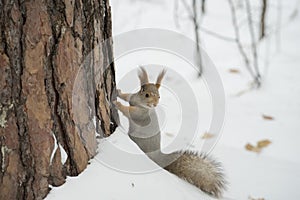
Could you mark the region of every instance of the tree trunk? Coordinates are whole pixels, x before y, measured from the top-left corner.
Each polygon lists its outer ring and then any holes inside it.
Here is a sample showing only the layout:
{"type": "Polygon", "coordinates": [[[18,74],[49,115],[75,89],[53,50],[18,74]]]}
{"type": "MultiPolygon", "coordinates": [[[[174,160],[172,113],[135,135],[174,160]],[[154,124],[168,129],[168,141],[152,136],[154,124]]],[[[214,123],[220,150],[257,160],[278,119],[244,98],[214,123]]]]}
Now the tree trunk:
{"type": "Polygon", "coordinates": [[[9,1],[0,0],[0,107],[0,199],[43,199],[49,191],[49,185],[58,186],[63,184],[67,175],[76,176],[86,168],[89,159],[95,155],[97,146],[95,131],[103,135],[110,135],[116,127],[117,111],[109,105],[115,98],[115,86],[114,67],[112,62],[112,43],[110,39],[106,46],[99,46],[98,44],[111,37],[111,18],[108,0],[92,0],[88,1],[72,0],[13,0],[9,1]],[[98,119],[94,121],[94,115],[98,119]],[[96,121],[97,126],[92,122],[96,121]]]}

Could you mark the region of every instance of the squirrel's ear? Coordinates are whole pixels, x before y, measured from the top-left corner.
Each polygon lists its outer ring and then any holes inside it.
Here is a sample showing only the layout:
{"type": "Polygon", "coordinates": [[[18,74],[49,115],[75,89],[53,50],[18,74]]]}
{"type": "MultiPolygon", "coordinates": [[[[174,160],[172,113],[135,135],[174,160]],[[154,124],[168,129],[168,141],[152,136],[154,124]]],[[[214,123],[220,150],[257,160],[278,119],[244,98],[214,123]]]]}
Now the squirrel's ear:
{"type": "Polygon", "coordinates": [[[166,71],[167,70],[163,69],[158,76],[156,82],[156,87],[159,88],[161,84],[162,80],[164,77],[166,73],[166,71]]]}
{"type": "Polygon", "coordinates": [[[148,75],[147,74],[146,70],[142,67],[140,67],[140,71],[141,70],[138,75],[138,76],[140,80],[141,86],[145,85],[145,84],[149,83],[148,75]]]}

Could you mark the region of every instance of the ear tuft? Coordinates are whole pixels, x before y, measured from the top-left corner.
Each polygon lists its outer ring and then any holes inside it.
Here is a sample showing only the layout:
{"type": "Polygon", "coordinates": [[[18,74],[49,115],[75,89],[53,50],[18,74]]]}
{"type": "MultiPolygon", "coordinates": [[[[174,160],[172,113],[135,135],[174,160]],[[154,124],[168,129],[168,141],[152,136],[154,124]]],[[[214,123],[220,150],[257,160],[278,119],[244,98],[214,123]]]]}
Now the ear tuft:
{"type": "Polygon", "coordinates": [[[163,69],[158,76],[156,82],[156,87],[159,88],[161,84],[162,80],[164,77],[166,73],[166,71],[167,70],[163,69]]]}
{"type": "Polygon", "coordinates": [[[140,67],[140,71],[138,75],[138,76],[140,80],[141,86],[145,85],[145,84],[149,83],[148,75],[146,71],[143,67],[140,67]]]}

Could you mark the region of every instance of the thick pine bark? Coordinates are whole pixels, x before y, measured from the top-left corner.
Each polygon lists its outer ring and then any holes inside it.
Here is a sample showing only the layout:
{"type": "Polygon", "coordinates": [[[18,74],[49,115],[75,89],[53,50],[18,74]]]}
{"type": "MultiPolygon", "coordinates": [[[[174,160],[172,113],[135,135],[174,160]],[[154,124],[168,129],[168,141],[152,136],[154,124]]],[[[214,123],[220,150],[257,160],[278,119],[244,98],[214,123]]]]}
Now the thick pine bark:
{"type": "Polygon", "coordinates": [[[89,159],[95,155],[97,146],[93,118],[95,114],[99,120],[97,130],[103,135],[108,135],[112,133],[116,126],[115,118],[116,110],[110,107],[110,103],[115,97],[114,65],[109,63],[112,61],[112,45],[111,40],[105,48],[97,45],[111,36],[111,20],[109,4],[107,0],[92,0],[88,1],[72,0],[14,0],[10,1],[0,0],[0,126],[0,199],[41,199],[46,196],[49,191],[49,184],[56,186],[63,184],[67,175],[76,176],[86,168],[89,159]],[[62,162],[62,147],[68,156],[66,163],[62,162]],[[78,102],[74,101],[74,87],[79,98],[78,102]],[[55,150],[55,146],[62,146],[55,150]]]}

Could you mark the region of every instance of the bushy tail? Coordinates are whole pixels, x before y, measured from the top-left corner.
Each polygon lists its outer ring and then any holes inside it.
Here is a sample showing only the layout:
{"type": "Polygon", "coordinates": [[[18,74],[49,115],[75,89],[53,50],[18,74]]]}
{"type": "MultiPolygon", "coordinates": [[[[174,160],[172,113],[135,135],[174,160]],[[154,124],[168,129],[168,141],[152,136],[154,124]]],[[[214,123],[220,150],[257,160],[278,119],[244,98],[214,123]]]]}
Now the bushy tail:
{"type": "Polygon", "coordinates": [[[224,175],[221,168],[220,163],[217,162],[209,158],[207,155],[195,153],[190,151],[181,152],[182,155],[179,158],[169,165],[165,167],[165,169],[181,178],[194,185],[203,191],[215,197],[221,197],[223,191],[226,187],[226,182],[224,178],[224,175]]]}

